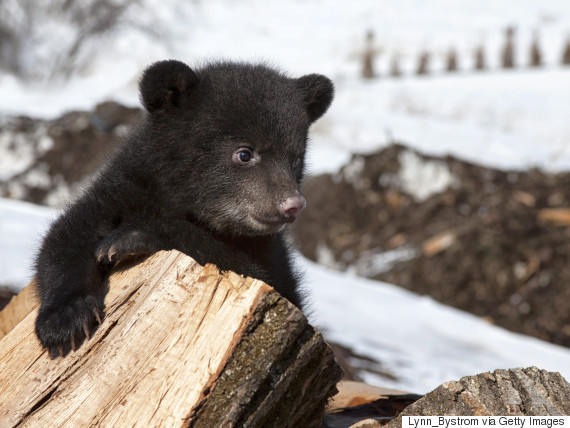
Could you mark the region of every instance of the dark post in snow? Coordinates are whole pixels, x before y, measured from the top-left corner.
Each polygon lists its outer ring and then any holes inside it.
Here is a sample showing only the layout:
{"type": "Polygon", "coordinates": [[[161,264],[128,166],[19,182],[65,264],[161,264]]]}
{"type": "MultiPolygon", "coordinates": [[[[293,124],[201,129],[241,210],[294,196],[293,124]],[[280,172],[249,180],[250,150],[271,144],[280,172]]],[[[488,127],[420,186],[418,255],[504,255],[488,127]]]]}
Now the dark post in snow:
{"type": "Polygon", "coordinates": [[[418,60],[418,65],[416,73],[418,75],[427,75],[429,71],[430,54],[426,51],[422,51],[424,52],[421,52],[418,60]]]}
{"type": "Polygon", "coordinates": [[[455,48],[451,47],[447,53],[446,60],[446,71],[449,72],[453,72],[457,71],[458,67],[458,56],[457,52],[455,48]]]}
{"type": "Polygon", "coordinates": [[[502,68],[509,69],[514,68],[515,64],[515,48],[514,44],[515,32],[515,27],[508,27],[505,32],[505,42],[502,49],[501,56],[501,62],[502,68]]]}
{"type": "Polygon", "coordinates": [[[475,49],[474,55],[475,59],[474,64],[474,69],[478,71],[481,71],[486,69],[486,63],[484,45],[482,44],[475,49]]]}
{"type": "Polygon", "coordinates": [[[403,74],[400,68],[400,56],[398,52],[396,52],[392,55],[390,65],[390,76],[393,77],[399,77],[403,74]]]}
{"type": "Polygon", "coordinates": [[[566,42],[561,61],[562,65],[570,65],[570,37],[568,37],[566,42]]]}
{"type": "Polygon", "coordinates": [[[366,39],[365,46],[363,54],[362,75],[363,79],[373,79],[376,75],[374,68],[374,63],[375,57],[377,52],[374,47],[374,32],[371,30],[369,30],[366,35],[366,39]]]}
{"type": "Polygon", "coordinates": [[[533,37],[530,48],[530,54],[529,67],[538,67],[542,66],[542,55],[540,47],[538,32],[534,32],[533,37]]]}

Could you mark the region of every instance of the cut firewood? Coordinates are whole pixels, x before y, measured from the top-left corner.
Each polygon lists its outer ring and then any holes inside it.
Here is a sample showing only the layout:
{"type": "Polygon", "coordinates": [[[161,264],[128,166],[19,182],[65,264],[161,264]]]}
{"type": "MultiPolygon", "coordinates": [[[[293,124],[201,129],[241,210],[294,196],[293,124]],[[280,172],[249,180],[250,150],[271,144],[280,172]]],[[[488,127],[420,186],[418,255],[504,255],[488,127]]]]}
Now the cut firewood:
{"type": "Polygon", "coordinates": [[[539,220],[545,223],[549,223],[560,226],[566,226],[570,225],[570,208],[546,208],[539,210],[538,215],[539,220]]]}
{"type": "Polygon", "coordinates": [[[335,393],[341,371],[319,332],[312,328],[298,309],[263,282],[231,273],[221,273],[212,265],[200,266],[191,258],[175,251],[158,253],[136,266],[116,272],[110,279],[105,319],[91,338],[65,357],[51,360],[34,335],[35,309],[0,341],[0,427],[26,426],[73,427],[104,426],[232,427],[237,426],[266,427],[320,426],[328,398],[335,393]]]}
{"type": "MultiPolygon", "coordinates": [[[[337,409],[327,416],[327,428],[402,428],[402,417],[409,416],[557,416],[570,415],[570,385],[558,372],[550,372],[533,367],[504,370],[501,369],[472,376],[466,376],[457,381],[445,382],[434,390],[422,397],[412,394],[390,393],[371,402],[343,409],[337,409]]],[[[342,392],[344,388],[341,382],[339,388],[342,392]]]]}
{"type": "Polygon", "coordinates": [[[513,198],[518,202],[529,207],[535,207],[536,203],[536,197],[530,193],[519,190],[515,190],[513,193],[513,198]]]}
{"type": "Polygon", "coordinates": [[[333,399],[328,408],[325,427],[328,428],[367,427],[369,423],[376,427],[380,420],[384,423],[396,417],[401,411],[422,397],[418,395],[406,393],[402,391],[374,386],[352,381],[341,381],[338,386],[339,392],[333,399]]]}
{"type": "Polygon", "coordinates": [[[456,231],[446,231],[430,238],[423,242],[421,248],[422,254],[428,257],[431,257],[445,250],[455,243],[457,236],[456,231]]]}
{"type": "Polygon", "coordinates": [[[24,288],[16,295],[9,302],[0,312],[0,340],[7,334],[21,321],[35,308],[38,306],[38,302],[35,290],[35,283],[32,281],[29,285],[24,288]]]}
{"type": "Polygon", "coordinates": [[[533,367],[502,370],[502,369],[462,378],[458,381],[448,381],[405,408],[400,415],[386,426],[390,428],[402,428],[402,416],[541,416],[570,415],[570,385],[558,372],[550,372],[533,367]]]}
{"type": "Polygon", "coordinates": [[[345,408],[357,406],[375,401],[379,399],[386,398],[390,396],[395,396],[410,395],[404,391],[371,385],[362,382],[342,380],[337,386],[338,388],[338,392],[331,401],[328,408],[329,413],[345,408]]]}

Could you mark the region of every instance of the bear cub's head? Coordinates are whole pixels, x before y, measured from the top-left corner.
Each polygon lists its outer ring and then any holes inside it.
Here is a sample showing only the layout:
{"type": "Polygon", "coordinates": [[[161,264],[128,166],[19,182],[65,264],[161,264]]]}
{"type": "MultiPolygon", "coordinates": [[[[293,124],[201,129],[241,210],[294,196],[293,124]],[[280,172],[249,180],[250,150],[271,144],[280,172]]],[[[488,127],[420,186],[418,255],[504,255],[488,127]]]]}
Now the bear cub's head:
{"type": "Polygon", "coordinates": [[[325,76],[312,74],[293,79],[266,65],[229,62],[214,62],[193,70],[182,62],[170,60],[155,63],[145,71],[140,82],[141,100],[148,113],[146,123],[146,144],[161,155],[154,155],[151,168],[161,192],[167,192],[171,211],[184,215],[219,233],[243,236],[254,236],[278,233],[288,223],[293,222],[306,203],[300,189],[305,163],[305,155],[310,125],[325,113],[332,101],[334,90],[332,82],[325,76]]]}

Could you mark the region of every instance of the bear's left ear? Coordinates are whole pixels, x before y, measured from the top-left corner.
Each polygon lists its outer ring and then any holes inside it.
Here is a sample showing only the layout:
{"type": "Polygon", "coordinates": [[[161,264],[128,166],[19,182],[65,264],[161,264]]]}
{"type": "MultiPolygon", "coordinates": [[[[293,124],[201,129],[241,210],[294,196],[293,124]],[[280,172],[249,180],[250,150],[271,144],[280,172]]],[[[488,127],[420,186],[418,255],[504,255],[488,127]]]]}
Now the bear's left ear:
{"type": "Polygon", "coordinates": [[[310,74],[298,78],[296,82],[297,86],[303,93],[308,116],[311,122],[313,122],[323,115],[329,107],[333,99],[334,93],[334,86],[331,80],[323,75],[315,74],[310,74]]]}
{"type": "Polygon", "coordinates": [[[179,61],[173,60],[167,60],[154,63],[145,70],[139,84],[140,95],[142,103],[146,110],[151,114],[161,111],[169,111],[179,106],[184,98],[189,95],[191,89],[198,85],[199,79],[189,66],[179,61]]]}

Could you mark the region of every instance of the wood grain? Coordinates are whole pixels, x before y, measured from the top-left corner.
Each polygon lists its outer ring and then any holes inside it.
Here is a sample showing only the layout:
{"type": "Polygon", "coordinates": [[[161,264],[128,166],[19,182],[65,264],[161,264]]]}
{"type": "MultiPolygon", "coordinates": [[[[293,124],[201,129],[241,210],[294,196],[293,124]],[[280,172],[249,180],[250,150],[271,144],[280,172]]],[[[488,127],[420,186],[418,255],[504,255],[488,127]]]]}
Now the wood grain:
{"type": "MultiPolygon", "coordinates": [[[[250,353],[241,360],[250,362],[253,349],[265,356],[266,361],[255,360],[263,370],[273,357],[290,357],[272,375],[280,377],[294,366],[302,352],[316,352],[324,362],[324,367],[334,367],[334,361],[322,339],[307,323],[302,313],[263,282],[231,273],[220,273],[214,265],[201,266],[186,255],[174,251],[158,253],[135,267],[115,273],[110,280],[105,320],[90,340],[64,358],[51,360],[41,348],[33,332],[37,308],[12,330],[0,343],[0,427],[29,426],[71,427],[98,426],[198,426],[205,409],[222,404],[208,403],[215,397],[216,385],[222,372],[231,379],[225,385],[249,385],[239,393],[244,397],[260,397],[256,388],[266,388],[264,380],[248,383],[246,374],[234,369],[223,371],[232,358],[240,364],[235,352],[239,344],[250,353]],[[298,347],[300,333],[292,331],[289,345],[283,345],[280,339],[295,321],[300,319],[292,330],[311,331],[314,344],[298,347]],[[257,349],[261,342],[251,334],[262,327],[278,335],[264,344],[268,349],[257,349]],[[271,308],[282,308],[284,319],[271,314],[271,308]],[[266,327],[275,322],[275,329],[266,327]]],[[[320,390],[316,401],[322,410],[340,375],[330,368],[328,381],[319,383],[320,390]]],[[[214,426],[237,426],[235,420],[252,401],[248,399],[228,401],[235,409],[233,419],[224,414],[224,424],[214,426]]],[[[311,372],[302,375],[310,380],[311,372]]]]}

